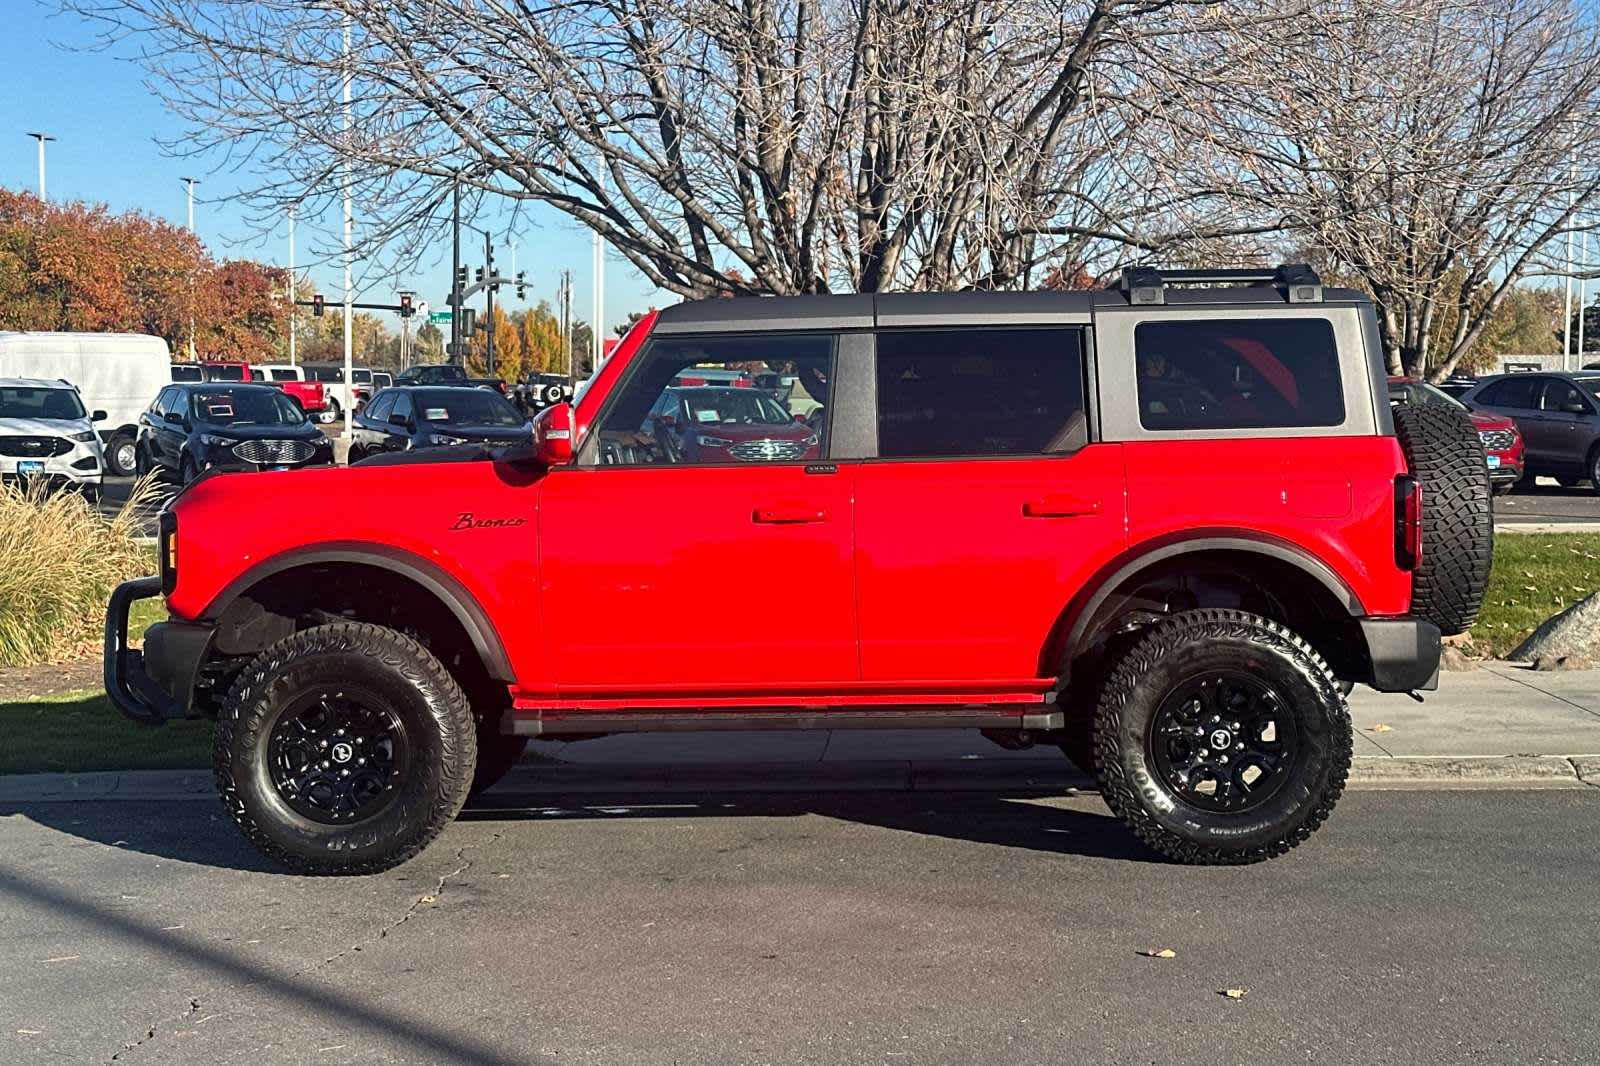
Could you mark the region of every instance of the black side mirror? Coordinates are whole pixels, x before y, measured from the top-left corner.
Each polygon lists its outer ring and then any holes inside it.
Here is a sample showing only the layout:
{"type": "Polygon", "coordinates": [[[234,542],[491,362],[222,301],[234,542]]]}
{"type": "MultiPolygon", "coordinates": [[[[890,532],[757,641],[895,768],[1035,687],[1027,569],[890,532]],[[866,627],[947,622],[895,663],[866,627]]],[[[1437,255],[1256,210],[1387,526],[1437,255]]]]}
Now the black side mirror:
{"type": "Polygon", "coordinates": [[[392,413],[388,418],[389,425],[405,428],[409,428],[410,419],[405,415],[397,413],[392,413]]]}
{"type": "Polygon", "coordinates": [[[108,414],[105,410],[96,409],[91,414],[89,419],[93,422],[98,422],[108,420],[108,414]]]}
{"type": "Polygon", "coordinates": [[[164,413],[164,419],[167,423],[175,425],[182,425],[184,421],[182,414],[175,411],[168,411],[164,413]]]}

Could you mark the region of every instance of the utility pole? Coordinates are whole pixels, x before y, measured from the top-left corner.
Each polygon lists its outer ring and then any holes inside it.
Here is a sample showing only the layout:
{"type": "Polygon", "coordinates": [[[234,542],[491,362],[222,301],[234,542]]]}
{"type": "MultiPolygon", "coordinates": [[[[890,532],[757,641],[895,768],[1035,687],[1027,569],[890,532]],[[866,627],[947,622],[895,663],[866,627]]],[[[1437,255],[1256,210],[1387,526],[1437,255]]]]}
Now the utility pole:
{"type": "Polygon", "coordinates": [[[288,232],[289,339],[288,356],[290,366],[296,366],[297,281],[295,270],[295,224],[296,208],[292,204],[287,210],[288,232]]]}
{"type": "MultiPolygon", "coordinates": [[[[494,294],[497,286],[491,282],[486,288],[487,310],[484,326],[486,334],[486,350],[487,372],[492,377],[495,372],[494,336],[495,332],[494,305],[494,294]]],[[[485,249],[485,280],[495,277],[491,236],[488,231],[484,231],[485,249]]]]}
{"type": "MultiPolygon", "coordinates": [[[[194,209],[194,186],[199,183],[197,179],[190,177],[180,177],[187,187],[187,228],[192,237],[195,232],[194,209]]],[[[190,282],[190,294],[191,306],[189,340],[189,355],[190,361],[197,361],[195,338],[196,327],[193,309],[193,298],[194,280],[191,275],[190,282]]]]}
{"type": "Polygon", "coordinates": [[[461,223],[459,170],[453,178],[452,194],[453,206],[453,250],[450,303],[452,311],[449,354],[446,360],[447,364],[462,361],[460,328],[461,312],[461,223]]]}
{"type": "Polygon", "coordinates": [[[46,143],[57,139],[55,137],[42,132],[29,132],[25,135],[35,138],[37,142],[38,166],[38,197],[43,202],[47,202],[46,179],[46,143]]]}
{"type": "Polygon", "coordinates": [[[347,441],[353,432],[353,409],[355,405],[355,392],[353,380],[353,292],[353,208],[350,182],[351,88],[351,18],[347,11],[343,18],[342,122],[343,248],[344,272],[344,299],[343,338],[345,399],[343,432],[347,441]]]}
{"type": "MultiPolygon", "coordinates": [[[[592,372],[597,372],[603,355],[604,275],[604,247],[600,232],[596,227],[593,239],[593,291],[592,295],[593,311],[591,326],[592,349],[591,358],[592,372]]],[[[605,184],[605,156],[602,152],[596,171],[599,193],[603,199],[605,184]]]]}
{"type": "Polygon", "coordinates": [[[576,380],[576,367],[571,325],[572,278],[570,270],[563,270],[558,296],[559,314],[558,330],[567,365],[566,369],[570,384],[575,388],[576,380]]]}
{"type": "Polygon", "coordinates": [[[1581,367],[1585,348],[1585,324],[1587,304],[1587,280],[1589,235],[1586,231],[1579,236],[1579,256],[1583,263],[1584,272],[1578,276],[1578,313],[1576,351],[1577,359],[1575,364],[1581,367]]]}

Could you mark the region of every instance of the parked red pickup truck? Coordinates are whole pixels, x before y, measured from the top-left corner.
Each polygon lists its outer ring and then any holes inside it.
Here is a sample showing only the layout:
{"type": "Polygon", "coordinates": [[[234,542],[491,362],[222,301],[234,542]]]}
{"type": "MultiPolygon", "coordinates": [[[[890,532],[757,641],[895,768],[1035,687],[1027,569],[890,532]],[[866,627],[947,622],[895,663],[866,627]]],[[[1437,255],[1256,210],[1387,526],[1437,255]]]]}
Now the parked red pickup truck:
{"type": "Polygon", "coordinates": [[[286,365],[257,365],[239,361],[205,361],[200,364],[204,380],[227,382],[263,382],[274,385],[296,400],[307,414],[316,414],[326,407],[323,385],[319,382],[305,380],[304,370],[286,365]]]}
{"type": "MultiPolygon", "coordinates": [[[[343,469],[199,478],[160,517],[160,575],[119,586],[108,608],[104,679],[114,704],[139,721],[214,717],[216,781],[227,810],[255,846],[292,869],[333,874],[377,871],[414,855],[519,758],[527,739],[656,730],[972,727],[1013,746],[1055,744],[1096,776],[1109,807],[1156,852],[1189,863],[1247,863],[1283,854],[1327,818],[1345,785],[1354,743],[1342,683],[1406,692],[1435,686],[1442,634],[1461,632],[1475,618],[1490,571],[1490,489],[1479,435],[1464,412],[1437,404],[1391,407],[1374,307],[1359,292],[1327,288],[1304,266],[1262,271],[1131,271],[1110,291],[819,296],[689,302],[642,318],[578,400],[541,411],[527,443],[392,453],[343,469]],[[649,432],[649,416],[686,369],[748,369],[817,436],[806,448],[683,449],[649,432]],[[170,617],[128,646],[129,605],[164,595],[170,617]]],[[[682,408],[683,431],[731,439],[761,432],[747,403],[682,408]]]]}

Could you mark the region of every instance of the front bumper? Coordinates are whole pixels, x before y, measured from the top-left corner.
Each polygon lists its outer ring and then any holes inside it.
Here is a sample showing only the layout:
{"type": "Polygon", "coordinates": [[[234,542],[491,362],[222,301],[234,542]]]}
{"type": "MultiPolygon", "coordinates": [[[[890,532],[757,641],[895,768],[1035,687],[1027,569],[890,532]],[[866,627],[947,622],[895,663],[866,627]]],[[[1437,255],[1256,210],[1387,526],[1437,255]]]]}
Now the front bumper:
{"type": "Polygon", "coordinates": [[[7,481],[43,478],[56,485],[101,486],[103,476],[103,460],[99,449],[87,444],[79,443],[71,451],[62,455],[38,459],[10,456],[0,456],[0,477],[7,481]],[[22,473],[22,464],[27,464],[28,473],[22,473]]]}
{"type": "Polygon", "coordinates": [[[1441,633],[1438,627],[1426,621],[1409,618],[1365,618],[1358,621],[1365,644],[1371,672],[1365,682],[1378,691],[1393,692],[1432,691],[1437,689],[1441,651],[1441,633]]]}
{"type": "Polygon", "coordinates": [[[211,626],[171,620],[151,625],[145,632],[143,651],[128,647],[128,614],[134,601],[162,596],[160,577],[148,577],[125,582],[114,589],[107,608],[103,656],[103,677],[105,690],[113,705],[128,718],[147,724],[160,724],[168,720],[193,717],[193,696],[196,678],[209,650],[214,631],[211,626]]]}

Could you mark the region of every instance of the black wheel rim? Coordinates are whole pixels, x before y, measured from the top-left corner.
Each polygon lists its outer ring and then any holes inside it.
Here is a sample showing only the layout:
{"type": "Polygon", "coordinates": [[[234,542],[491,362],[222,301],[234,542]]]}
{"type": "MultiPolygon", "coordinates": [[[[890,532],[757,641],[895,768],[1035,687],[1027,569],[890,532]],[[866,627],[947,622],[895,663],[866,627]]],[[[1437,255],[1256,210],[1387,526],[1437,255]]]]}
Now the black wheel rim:
{"type": "Polygon", "coordinates": [[[293,702],[276,720],[268,740],[268,765],[273,786],[286,804],[302,815],[319,823],[346,825],[375,816],[394,801],[410,760],[410,745],[403,719],[369,695],[353,691],[310,694],[293,702]]]}
{"type": "Polygon", "coordinates": [[[1179,800],[1197,809],[1242,814],[1268,801],[1292,774],[1300,748],[1300,732],[1288,700],[1268,682],[1254,675],[1229,671],[1212,671],[1188,679],[1168,693],[1151,721],[1147,742],[1154,772],[1162,784],[1179,800]]]}

